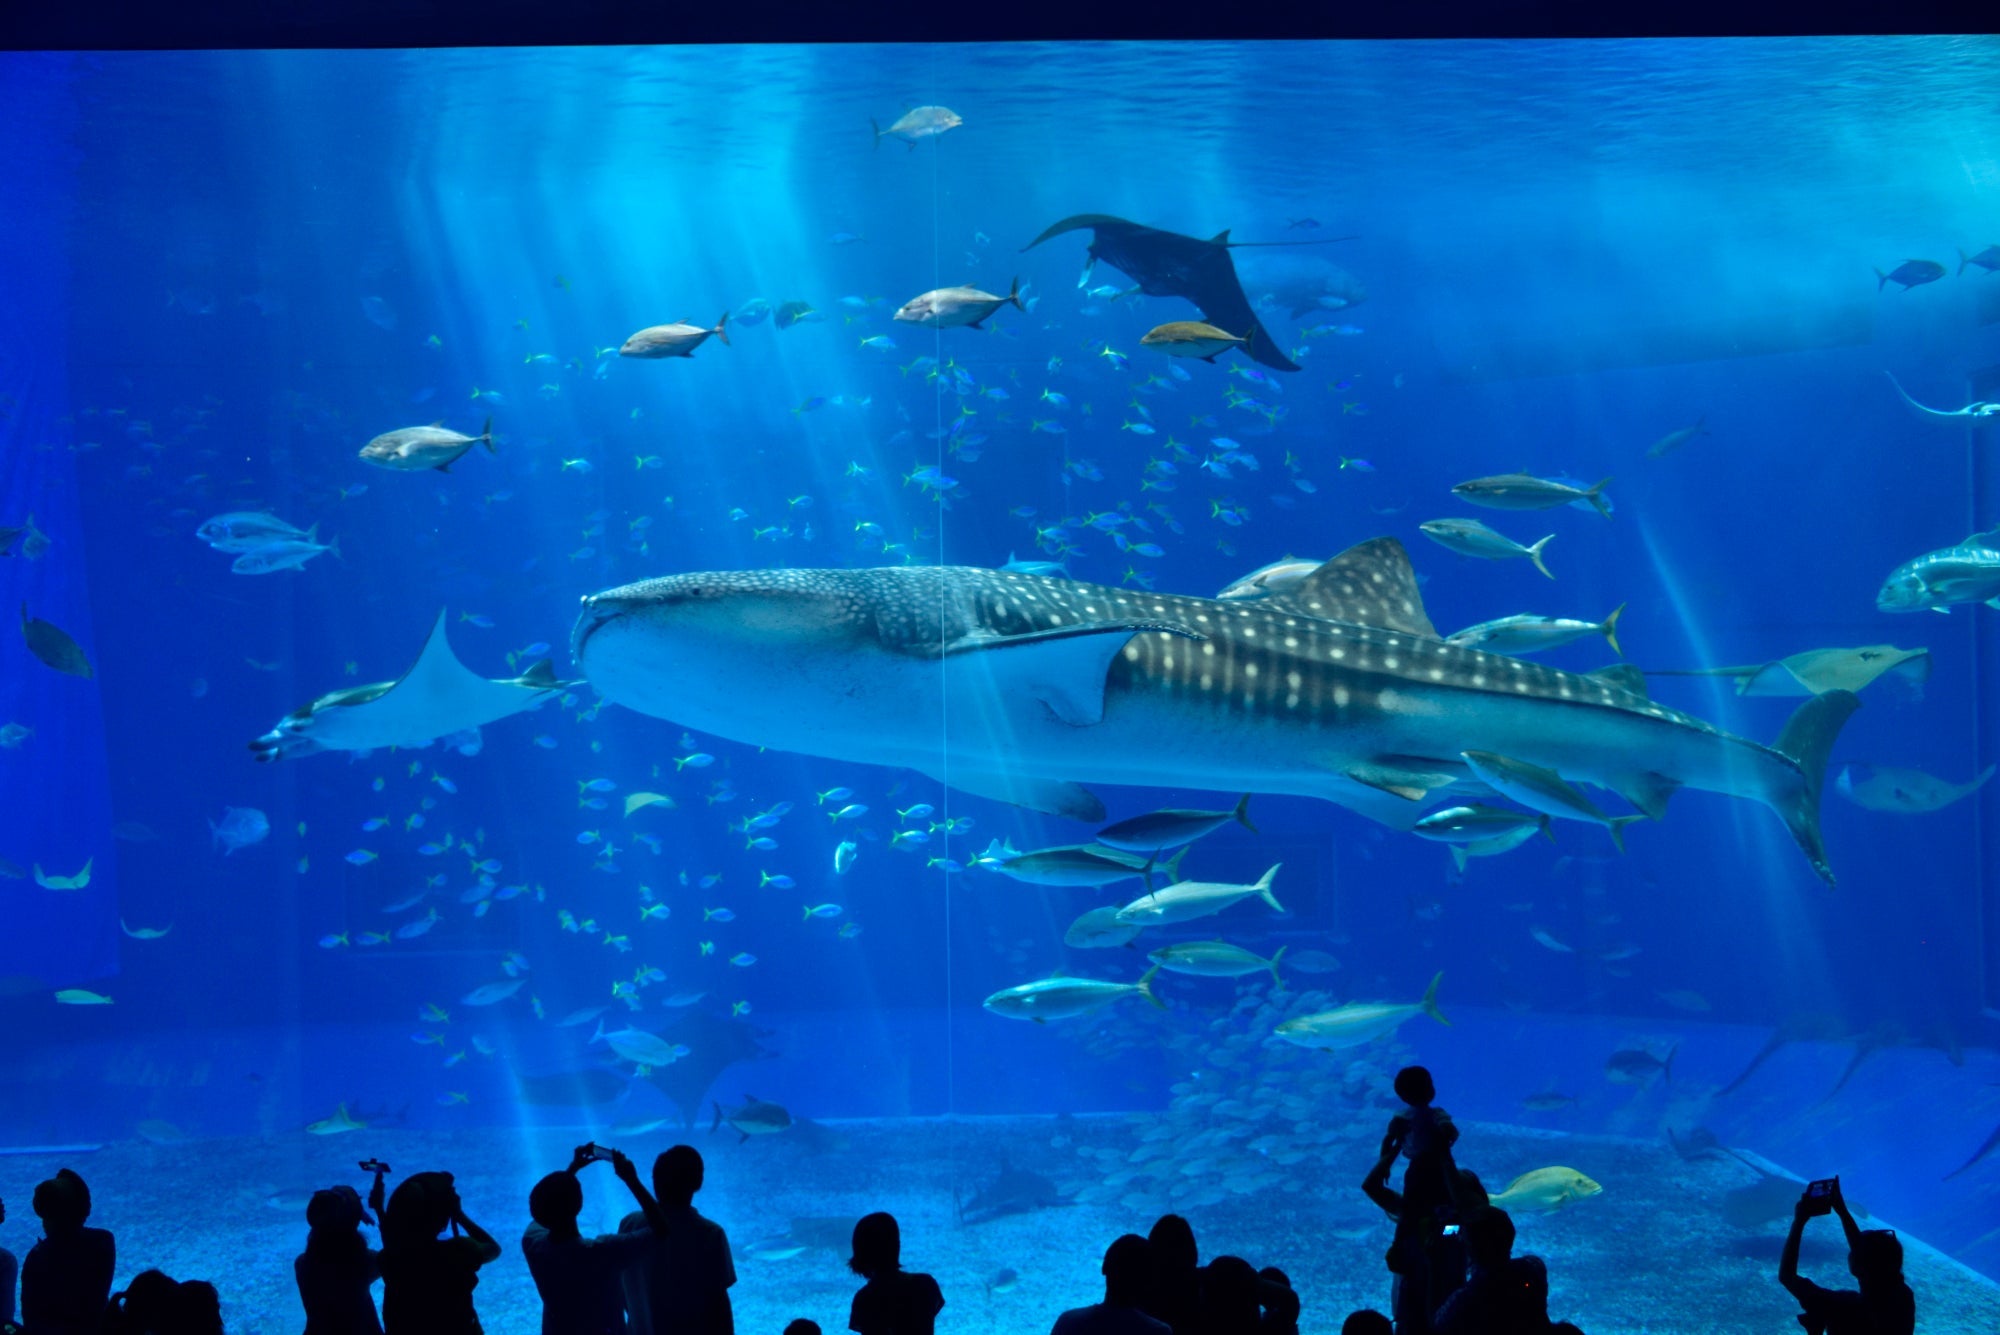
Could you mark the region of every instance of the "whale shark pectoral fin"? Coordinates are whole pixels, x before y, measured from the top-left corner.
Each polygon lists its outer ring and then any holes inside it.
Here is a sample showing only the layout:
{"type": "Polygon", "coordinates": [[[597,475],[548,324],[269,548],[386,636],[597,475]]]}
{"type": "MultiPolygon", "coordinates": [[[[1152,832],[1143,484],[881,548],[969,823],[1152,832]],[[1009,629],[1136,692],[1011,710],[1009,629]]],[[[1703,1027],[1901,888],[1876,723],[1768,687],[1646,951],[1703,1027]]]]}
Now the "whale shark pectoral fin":
{"type": "Polygon", "coordinates": [[[1614,789],[1650,820],[1658,821],[1664,818],[1668,801],[1681,785],[1680,781],[1651,771],[1618,781],[1614,789]]]}
{"type": "Polygon", "coordinates": [[[1412,803],[1423,803],[1433,790],[1448,787],[1460,778],[1461,774],[1443,769],[1443,762],[1403,756],[1389,756],[1348,765],[1343,773],[1357,783],[1412,803]]]}
{"type": "Polygon", "coordinates": [[[1441,638],[1428,617],[1407,551],[1397,539],[1384,537],[1363,542],[1330,559],[1292,587],[1270,595],[1267,602],[1305,616],[1391,630],[1431,639],[1441,638]]]}
{"type": "Polygon", "coordinates": [[[944,646],[945,657],[977,662],[991,677],[980,685],[991,688],[1001,699],[1026,697],[1040,701],[1060,722],[1077,727],[1092,726],[1103,720],[1106,679],[1112,661],[1136,633],[1151,632],[1194,639],[1206,638],[1178,624],[1144,621],[1088,622],[1018,635],[974,633],[944,646]]]}
{"type": "Polygon", "coordinates": [[[1049,814],[1092,823],[1103,821],[1107,813],[1101,800],[1082,785],[997,771],[966,770],[954,766],[928,773],[928,777],[958,791],[1049,814]]]}

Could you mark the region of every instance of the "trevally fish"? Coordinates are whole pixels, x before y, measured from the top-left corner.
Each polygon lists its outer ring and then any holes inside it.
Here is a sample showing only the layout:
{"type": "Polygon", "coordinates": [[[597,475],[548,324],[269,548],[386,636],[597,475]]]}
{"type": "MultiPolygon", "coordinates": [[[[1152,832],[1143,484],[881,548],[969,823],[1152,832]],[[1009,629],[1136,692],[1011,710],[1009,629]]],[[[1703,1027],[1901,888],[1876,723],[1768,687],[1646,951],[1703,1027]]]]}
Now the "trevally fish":
{"type": "Polygon", "coordinates": [[[1406,1021],[1418,1014],[1425,1014],[1447,1027],[1450,1023],[1437,1008],[1436,997],[1442,976],[1441,971],[1434,976],[1420,1001],[1411,1005],[1380,1002],[1353,1002],[1328,1011],[1287,1019],[1275,1029],[1278,1036],[1299,1046],[1329,1051],[1362,1046],[1380,1037],[1392,1034],[1406,1021]]]}
{"type": "Polygon", "coordinates": [[[216,550],[232,553],[248,552],[276,541],[311,539],[311,531],[302,531],[276,516],[263,512],[229,512],[214,516],[202,523],[196,531],[196,536],[216,550]]]}
{"type": "Polygon", "coordinates": [[[631,335],[620,348],[619,356],[638,359],[690,358],[697,348],[712,335],[726,346],[731,345],[725,330],[729,312],[724,311],[713,328],[707,328],[691,325],[684,319],[676,323],[647,327],[631,335]]]}
{"type": "Polygon", "coordinates": [[[978,327],[1002,305],[1010,304],[1025,312],[1027,308],[1022,302],[1017,276],[1008,295],[997,296],[969,286],[943,288],[926,292],[904,304],[893,316],[895,320],[934,328],[978,327]]]}
{"type": "Polygon", "coordinates": [[[381,747],[422,747],[439,738],[492,723],[537,705],[544,699],[580,683],[557,680],[548,659],[539,659],[521,676],[511,679],[484,679],[466,669],[451,650],[446,633],[447,615],[442,609],[415,664],[398,679],[332,691],[285,716],[272,731],[248,743],[258,761],[272,761],[327,750],[363,751],[381,747]]]}
{"type": "Polygon", "coordinates": [[[1194,357],[1213,363],[1220,354],[1234,347],[1249,348],[1256,331],[1254,326],[1243,336],[1233,335],[1212,325],[1198,321],[1173,321],[1156,326],[1140,338],[1141,347],[1157,348],[1171,356],[1194,357]]]}
{"type": "Polygon", "coordinates": [[[2000,529],[1971,535],[1961,544],[1922,555],[1893,570],[1878,592],[1876,606],[1884,612],[1948,611],[1950,606],[1985,602],[1989,607],[2000,608],[2000,529]]]}
{"type": "Polygon", "coordinates": [[[475,445],[484,444],[490,453],[496,453],[492,433],[492,418],[488,417],[479,436],[466,436],[443,427],[441,422],[386,432],[370,440],[358,453],[364,462],[395,471],[447,470],[475,445]]]}
{"type": "Polygon", "coordinates": [[[1148,958],[1161,967],[1173,972],[1202,977],[1239,977],[1265,970],[1271,973],[1274,987],[1282,986],[1278,965],[1286,950],[1282,945],[1268,960],[1244,948],[1221,940],[1173,944],[1150,952],[1148,958]]]}
{"type": "Polygon", "coordinates": [[[1684,786],[1760,802],[1777,813],[1818,874],[1832,881],[1818,822],[1826,752],[1858,701],[1838,689],[1805,701],[1771,748],[1757,745],[1645,698],[1638,674],[1612,681],[1446,644],[1429,621],[1405,550],[1387,537],[1353,547],[1288,589],[1261,600],[1231,602],[979,569],[943,567],[686,573],[619,587],[585,598],[571,648],[586,677],[611,701],[741,743],[842,760],[912,768],[961,791],[1094,823],[1106,814],[1088,782],[1320,796],[1406,830],[1447,790],[1472,791],[1465,750],[1489,751],[1620,793],[1657,819],[1669,794],[1684,786]]]}
{"type": "Polygon", "coordinates": [[[937,137],[965,123],[957,113],[942,105],[927,105],[914,108],[904,113],[885,130],[874,119],[870,120],[876,147],[883,137],[894,137],[904,140],[913,150],[920,140],[937,137]]]}
{"type": "MultiPolygon", "coordinates": [[[[1064,846],[1020,852],[1004,841],[994,839],[973,864],[1030,884],[1057,887],[1100,887],[1128,879],[1149,877],[1153,863],[1145,856],[1099,845],[1064,846]]],[[[1177,874],[1180,854],[1158,869],[1171,879],[1177,874]]]]}
{"type": "Polygon", "coordinates": [[[1288,557],[1268,564],[1226,587],[1216,596],[1221,600],[1259,599],[1292,587],[1322,567],[1325,561],[1288,557]]]}
{"type": "Polygon", "coordinates": [[[302,570],[306,563],[327,552],[340,557],[338,537],[323,545],[317,542],[317,524],[305,534],[297,538],[275,538],[245,550],[230,564],[232,572],[242,574],[265,574],[288,570],[302,570]]]}

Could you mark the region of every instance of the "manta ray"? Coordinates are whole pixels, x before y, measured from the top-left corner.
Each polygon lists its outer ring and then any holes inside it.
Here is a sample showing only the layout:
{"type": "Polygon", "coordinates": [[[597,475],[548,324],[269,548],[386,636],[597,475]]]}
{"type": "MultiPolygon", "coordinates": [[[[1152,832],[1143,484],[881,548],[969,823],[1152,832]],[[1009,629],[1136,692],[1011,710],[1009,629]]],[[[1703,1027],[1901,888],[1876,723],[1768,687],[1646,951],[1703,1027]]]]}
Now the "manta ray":
{"type": "Polygon", "coordinates": [[[1258,320],[1244,291],[1229,252],[1236,247],[1323,244],[1351,237],[1298,242],[1231,242],[1228,229],[1207,240],[1141,225],[1107,214],[1078,214],[1053,224],[1022,250],[1028,250],[1057,235],[1085,228],[1093,229],[1083,280],[1087,281],[1092,267],[1101,260],[1131,278],[1146,295],[1184,297],[1201,311],[1204,322],[1246,340],[1242,350],[1263,365],[1282,371],[1298,371],[1300,367],[1284,355],[1258,320]]]}
{"type": "Polygon", "coordinates": [[[441,611],[415,664],[398,679],[329,692],[285,716],[272,731],[248,743],[257,760],[266,762],[328,750],[360,751],[388,747],[422,747],[439,738],[486,725],[534,707],[551,695],[581,683],[557,680],[547,658],[537,661],[526,673],[511,679],[485,679],[465,668],[451,650],[446,633],[446,613],[441,611]]]}
{"type": "Polygon", "coordinates": [[[1636,670],[1582,675],[1445,642],[1428,619],[1406,550],[1393,537],[1364,542],[1264,600],[1235,602],[1101,586],[1055,577],[972,568],[797,569],[674,575],[588,595],[571,639],[578,666],[603,695],[640,712],[741,742],[827,758],[912,768],[959,790],[1074,819],[1101,822],[1106,808],[1087,783],[1320,796],[1407,831],[1442,793],[1478,790],[1465,753],[1486,751],[1617,792],[1654,820],[1682,786],[1757,801],[1775,811],[1821,878],[1832,882],[1818,823],[1826,753],[1859,700],[1843,689],[1807,698],[1769,748],[1649,700],[1636,670]]]}
{"type": "Polygon", "coordinates": [[[1989,422],[2000,422],[2000,401],[1976,401],[1956,410],[1943,410],[1931,408],[1913,399],[1891,373],[1884,372],[1907,405],[1920,416],[1928,420],[1951,424],[1989,422]]]}
{"type": "Polygon", "coordinates": [[[1768,663],[1697,669],[1647,669],[1647,676],[1721,676],[1734,678],[1738,695],[1746,696],[1807,696],[1839,688],[1857,693],[1881,677],[1892,674],[1907,685],[1919,688],[1930,676],[1931,660],[1928,649],[1905,650],[1892,645],[1872,645],[1852,649],[1832,648],[1805,651],[1768,663]]]}

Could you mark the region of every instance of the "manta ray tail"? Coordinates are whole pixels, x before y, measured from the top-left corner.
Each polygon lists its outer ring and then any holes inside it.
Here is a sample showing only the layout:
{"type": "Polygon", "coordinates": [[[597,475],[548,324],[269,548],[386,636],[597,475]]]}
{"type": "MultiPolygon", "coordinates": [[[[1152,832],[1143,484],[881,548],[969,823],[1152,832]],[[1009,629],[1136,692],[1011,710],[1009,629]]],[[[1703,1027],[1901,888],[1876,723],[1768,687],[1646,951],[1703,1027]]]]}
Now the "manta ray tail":
{"type": "Polygon", "coordinates": [[[1827,758],[1842,727],[1860,703],[1856,694],[1836,688],[1807,700],[1790,718],[1774,745],[1775,750],[1797,767],[1796,781],[1784,791],[1767,794],[1765,800],[1776,811],[1821,878],[1831,887],[1836,883],[1826,857],[1820,827],[1819,807],[1827,758]]]}

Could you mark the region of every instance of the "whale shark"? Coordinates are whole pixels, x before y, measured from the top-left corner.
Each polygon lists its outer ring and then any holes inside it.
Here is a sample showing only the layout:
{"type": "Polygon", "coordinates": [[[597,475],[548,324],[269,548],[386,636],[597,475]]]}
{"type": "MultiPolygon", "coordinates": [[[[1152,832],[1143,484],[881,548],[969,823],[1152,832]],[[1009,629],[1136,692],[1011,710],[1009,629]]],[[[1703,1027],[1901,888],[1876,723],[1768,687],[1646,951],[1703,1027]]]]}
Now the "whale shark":
{"type": "Polygon", "coordinates": [[[490,724],[536,706],[551,695],[581,683],[557,679],[547,658],[537,661],[526,673],[511,679],[484,679],[463,666],[452,651],[446,632],[446,613],[441,611],[414,665],[398,679],[331,691],[283,717],[273,730],[248,743],[258,762],[268,762],[330,750],[361,751],[385,747],[422,747],[439,738],[490,724]]]}
{"type": "Polygon", "coordinates": [[[979,568],[788,569],[670,575],[587,595],[570,641],[579,670],[607,699],[653,716],[744,743],[823,757],[912,768],[954,789],[1080,820],[1102,821],[1105,809],[1090,783],[1320,796],[1406,830],[1444,793],[1481,793],[1463,753],[1489,751],[1616,792],[1654,820],[1682,786],[1752,800],[1775,811],[1820,877],[1832,884],[1817,815],[1827,751],[1859,700],[1843,689],[1808,698],[1768,748],[1651,701],[1636,669],[1579,674],[1447,643],[1428,620],[1406,550],[1393,538],[1376,538],[1338,555],[1305,578],[1262,600],[1228,602],[979,568]]]}

